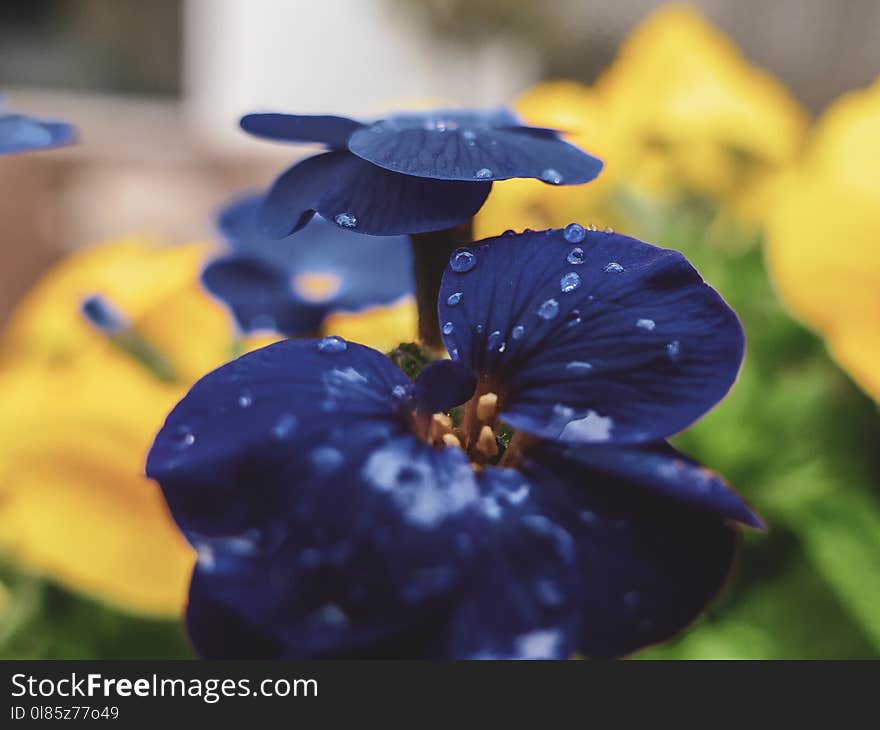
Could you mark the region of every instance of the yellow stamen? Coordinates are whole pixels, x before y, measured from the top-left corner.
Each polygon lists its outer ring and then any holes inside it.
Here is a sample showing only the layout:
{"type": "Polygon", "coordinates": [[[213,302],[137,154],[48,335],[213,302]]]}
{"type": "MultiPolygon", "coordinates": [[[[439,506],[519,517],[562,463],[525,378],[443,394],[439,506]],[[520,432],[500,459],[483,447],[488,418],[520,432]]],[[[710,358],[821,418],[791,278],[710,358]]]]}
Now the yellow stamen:
{"type": "Polygon", "coordinates": [[[442,436],[442,440],[445,445],[450,446],[461,448],[461,443],[459,439],[455,434],[451,433],[447,433],[442,436]]]}
{"type": "Polygon", "coordinates": [[[479,397],[477,404],[477,416],[479,420],[485,422],[491,420],[495,415],[497,408],[498,398],[497,394],[489,392],[479,397]]]}
{"type": "Polygon", "coordinates": [[[476,446],[476,451],[486,458],[490,458],[498,454],[499,451],[494,432],[488,425],[484,425],[480,431],[476,446]]]}

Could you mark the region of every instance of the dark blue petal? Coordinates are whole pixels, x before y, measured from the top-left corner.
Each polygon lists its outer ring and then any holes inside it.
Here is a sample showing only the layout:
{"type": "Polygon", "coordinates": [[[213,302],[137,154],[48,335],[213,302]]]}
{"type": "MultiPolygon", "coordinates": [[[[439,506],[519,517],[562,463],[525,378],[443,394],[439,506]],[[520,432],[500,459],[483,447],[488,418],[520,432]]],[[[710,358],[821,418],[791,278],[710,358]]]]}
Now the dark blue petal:
{"type": "Polygon", "coordinates": [[[377,167],[347,152],[335,151],[308,158],[289,169],[278,178],[269,191],[262,212],[263,231],[271,237],[282,238],[302,228],[316,212],[340,227],[371,235],[393,235],[419,233],[454,227],[470,219],[481,207],[491,188],[491,182],[467,183],[431,180],[392,173],[377,167]]]}
{"type": "Polygon", "coordinates": [[[738,543],[737,530],[705,510],[685,507],[681,501],[655,491],[653,485],[612,477],[560,458],[555,448],[545,452],[540,449],[532,453],[524,471],[533,483],[542,485],[540,495],[545,513],[573,536],[577,554],[578,572],[583,585],[581,652],[594,657],[617,657],[671,637],[694,620],[723,586],[732,564],[738,543]]]}
{"type": "Polygon", "coordinates": [[[333,435],[348,426],[369,442],[408,432],[408,420],[397,406],[410,395],[413,385],[389,360],[374,350],[334,337],[317,340],[287,340],[256,351],[227,364],[202,378],[170,413],[149,454],[146,473],[159,482],[175,518],[183,529],[207,535],[234,534],[265,525],[299,504],[299,485],[311,474],[320,472],[344,455],[323,449],[333,435]]]}
{"type": "Polygon", "coordinates": [[[509,115],[489,115],[476,112],[441,112],[393,116],[366,126],[352,134],[348,146],[353,153],[374,164],[394,172],[440,180],[478,181],[528,177],[540,179],[551,184],[581,184],[597,177],[603,166],[602,161],[562,140],[551,129],[519,127],[509,115]]]}
{"type": "Polygon", "coordinates": [[[208,264],[202,274],[202,280],[206,288],[229,306],[239,327],[243,332],[268,331],[278,332],[293,336],[315,333],[329,310],[327,305],[305,302],[293,295],[290,276],[255,257],[234,255],[215,260],[208,264]]]}
{"type": "Polygon", "coordinates": [[[219,228],[231,248],[240,255],[224,259],[209,266],[203,278],[210,291],[228,304],[245,331],[267,327],[267,322],[275,322],[274,328],[286,334],[300,334],[314,330],[326,314],[337,310],[356,311],[370,306],[391,304],[412,292],[412,266],[409,240],[404,236],[368,237],[337,227],[317,218],[296,236],[281,240],[270,239],[259,230],[258,215],[262,200],[262,196],[247,196],[224,208],[218,218],[219,228]],[[328,287],[324,292],[309,291],[306,285],[308,277],[325,279],[328,287]]]}
{"type": "Polygon", "coordinates": [[[500,389],[503,418],[513,426],[546,438],[575,442],[637,443],[660,440],[689,426],[724,396],[736,378],[744,351],[744,335],[736,315],[679,252],[661,249],[626,236],[585,230],[573,224],[568,229],[503,236],[455,252],[444,275],[439,302],[444,342],[453,358],[492,378],[500,389]]]}
{"type": "Polygon", "coordinates": [[[112,336],[118,334],[131,326],[124,314],[110,301],[102,295],[93,295],[84,299],[81,305],[81,311],[90,324],[100,331],[112,336]]]}
{"type": "Polygon", "coordinates": [[[76,130],[72,125],[61,122],[41,120],[18,114],[0,115],[0,154],[8,154],[60,146],[72,142],[76,134],[76,130]]]}
{"type": "Polygon", "coordinates": [[[423,369],[416,380],[415,397],[421,411],[429,414],[444,412],[467,401],[473,395],[476,384],[476,378],[471,370],[460,364],[449,360],[440,360],[430,364],[423,369]]]}
{"type": "Polygon", "coordinates": [[[582,578],[577,568],[577,556],[574,539],[566,528],[544,515],[537,497],[544,487],[509,469],[489,467],[479,473],[486,523],[481,534],[473,536],[474,556],[468,582],[464,585],[448,628],[449,655],[458,658],[491,659],[568,659],[577,651],[582,624],[582,578]]]}
{"type": "Polygon", "coordinates": [[[679,501],[684,505],[713,513],[719,517],[739,522],[754,528],[764,528],[763,523],[736,492],[732,490],[723,477],[694,461],[664,441],[652,444],[633,446],[607,446],[548,444],[543,447],[543,454],[557,453],[559,458],[601,474],[605,478],[636,482],[641,486],[679,501]]]}
{"type": "Polygon", "coordinates": [[[279,141],[306,143],[319,143],[331,148],[345,148],[351,135],[364,125],[354,120],[342,117],[326,115],[295,115],[279,113],[252,113],[241,118],[240,125],[244,131],[256,137],[279,141]]]}

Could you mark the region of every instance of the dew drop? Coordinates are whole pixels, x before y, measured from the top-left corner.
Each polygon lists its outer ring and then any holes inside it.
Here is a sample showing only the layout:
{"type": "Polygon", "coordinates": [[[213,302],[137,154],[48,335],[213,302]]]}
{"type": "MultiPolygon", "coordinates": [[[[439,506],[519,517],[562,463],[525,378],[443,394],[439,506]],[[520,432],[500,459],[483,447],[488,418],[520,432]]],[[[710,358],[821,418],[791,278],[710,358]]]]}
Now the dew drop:
{"type": "Polygon", "coordinates": [[[557,300],[551,298],[543,302],[538,309],[537,313],[542,319],[549,320],[554,318],[558,314],[559,306],[557,300]]]}
{"type": "Polygon", "coordinates": [[[502,235],[505,237],[512,237],[516,235],[516,231],[513,229],[508,229],[504,231],[502,235]]]}
{"type": "Polygon", "coordinates": [[[452,294],[447,298],[447,306],[455,306],[459,304],[462,298],[463,294],[462,292],[456,292],[452,294]]]}
{"type": "Polygon", "coordinates": [[[589,362],[581,361],[571,361],[565,366],[566,371],[576,374],[586,374],[592,371],[593,367],[589,362]]]}
{"type": "Polygon", "coordinates": [[[568,263],[574,265],[578,265],[583,263],[585,259],[585,255],[583,249],[579,247],[574,247],[568,254],[566,259],[568,263]]]}
{"type": "Polygon", "coordinates": [[[253,404],[254,398],[252,392],[248,390],[243,390],[239,395],[237,399],[238,405],[242,408],[249,408],[253,404]]]}
{"type": "Polygon", "coordinates": [[[328,336],[318,341],[317,346],[318,351],[324,353],[331,353],[331,354],[344,352],[347,348],[347,342],[338,336],[328,336]]]}
{"type": "Polygon", "coordinates": [[[513,329],[511,334],[514,340],[521,340],[525,333],[525,329],[523,325],[516,325],[513,329]]]}
{"type": "Polygon", "coordinates": [[[565,240],[571,243],[579,243],[583,241],[586,235],[584,227],[577,223],[573,222],[566,226],[563,233],[565,240]]]}
{"type": "Polygon", "coordinates": [[[349,213],[339,213],[333,218],[337,225],[347,228],[354,228],[357,224],[357,218],[353,215],[349,213]]]}
{"type": "Polygon", "coordinates": [[[454,327],[453,322],[447,321],[442,327],[442,333],[446,335],[452,334],[454,327]]]}
{"type": "Polygon", "coordinates": [[[487,340],[487,349],[491,350],[496,349],[502,349],[497,346],[504,343],[500,343],[502,335],[500,331],[496,330],[491,332],[487,340]]]}
{"type": "Polygon", "coordinates": [[[560,185],[563,181],[563,176],[556,170],[552,168],[548,168],[543,170],[539,178],[546,183],[554,185],[560,185]]]}
{"type": "Polygon", "coordinates": [[[178,449],[183,449],[190,448],[195,442],[195,436],[187,426],[179,426],[173,437],[173,440],[178,449]]]}
{"type": "Polygon", "coordinates": [[[454,272],[463,273],[469,271],[476,265],[476,257],[474,253],[464,248],[460,248],[453,252],[450,259],[450,266],[454,272]]]}
{"type": "Polygon", "coordinates": [[[492,170],[484,167],[477,170],[475,174],[475,178],[479,179],[483,179],[492,178],[493,174],[492,170]]]}
{"type": "Polygon", "coordinates": [[[475,325],[474,329],[476,333],[481,334],[483,333],[485,328],[483,324],[479,323],[475,325]]]}
{"type": "Polygon", "coordinates": [[[284,440],[292,434],[297,425],[297,420],[295,416],[291,414],[282,414],[273,426],[271,430],[272,437],[277,440],[284,440]]]}
{"type": "Polygon", "coordinates": [[[679,361],[681,354],[681,348],[679,340],[675,340],[667,343],[666,348],[667,355],[671,361],[679,361]]]}
{"type": "Polygon", "coordinates": [[[581,285],[581,278],[576,272],[568,272],[560,278],[560,288],[563,293],[568,293],[573,291],[581,285]]]}
{"type": "Polygon", "coordinates": [[[654,320],[645,318],[643,319],[641,318],[637,320],[636,325],[637,328],[644,331],[651,331],[655,329],[656,324],[654,320]]]}
{"type": "Polygon", "coordinates": [[[614,233],[614,229],[613,228],[609,226],[604,229],[604,233],[608,234],[612,234],[614,233]]]}
{"type": "Polygon", "coordinates": [[[574,309],[567,315],[566,320],[566,327],[569,328],[579,325],[582,321],[579,309],[574,309]]]}
{"type": "Polygon", "coordinates": [[[625,270],[623,266],[616,262],[610,262],[604,267],[604,271],[610,273],[620,273],[625,270]]]}

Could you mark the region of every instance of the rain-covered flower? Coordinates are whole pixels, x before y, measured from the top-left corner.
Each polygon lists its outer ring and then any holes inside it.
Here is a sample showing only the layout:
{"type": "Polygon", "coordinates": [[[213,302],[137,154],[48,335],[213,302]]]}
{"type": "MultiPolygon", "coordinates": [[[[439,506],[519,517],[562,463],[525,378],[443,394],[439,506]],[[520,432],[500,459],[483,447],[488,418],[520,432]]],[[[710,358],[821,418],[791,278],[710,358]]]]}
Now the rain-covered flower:
{"type": "Polygon", "coordinates": [[[765,250],[769,269],[783,302],[800,319],[824,337],[834,358],[871,397],[880,402],[880,214],[880,179],[877,172],[880,161],[880,79],[870,87],[849,93],[833,103],[817,122],[802,162],[788,174],[780,185],[769,220],[765,250]]]}
{"type": "Polygon", "coordinates": [[[508,111],[440,110],[431,112],[394,114],[368,124],[336,116],[302,116],[274,113],[248,114],[241,119],[241,128],[253,135],[275,141],[322,144],[327,151],[298,162],[275,181],[268,193],[261,214],[261,225],[267,235],[280,239],[300,229],[317,213],[338,226],[373,235],[417,234],[454,228],[470,220],[486,200],[494,181],[516,178],[536,178],[550,185],[576,185],[596,178],[603,162],[560,139],[555,130],[524,126],[508,111]]]}
{"type": "Polygon", "coordinates": [[[397,305],[412,295],[412,257],[408,240],[404,236],[374,239],[331,225],[319,218],[314,219],[297,237],[279,241],[268,238],[259,230],[258,219],[262,196],[249,196],[232,203],[219,215],[219,228],[232,251],[209,263],[201,277],[209,291],[228,305],[242,331],[275,331],[290,335],[317,334],[327,316],[335,312],[357,312],[372,307],[397,305]]]}
{"type": "Polygon", "coordinates": [[[50,148],[64,145],[73,142],[76,135],[76,129],[70,124],[65,122],[50,120],[43,120],[20,114],[7,112],[2,109],[2,97],[0,97],[0,155],[50,148]]]}
{"type": "Polygon", "coordinates": [[[159,482],[173,515],[198,553],[186,620],[192,642],[205,657],[313,657],[370,656],[566,658],[577,652],[592,656],[618,656],[668,637],[692,621],[724,583],[737,547],[737,522],[757,527],[758,519],[722,479],[676,451],[663,440],[699,418],[725,395],[738,373],[745,341],[737,317],[679,253],[572,224],[565,229],[503,236],[454,251],[444,274],[439,302],[444,340],[453,360],[433,361],[413,382],[380,353],[337,337],[283,341],[235,360],[203,378],[171,412],[148,457],[147,474],[159,482]]]}

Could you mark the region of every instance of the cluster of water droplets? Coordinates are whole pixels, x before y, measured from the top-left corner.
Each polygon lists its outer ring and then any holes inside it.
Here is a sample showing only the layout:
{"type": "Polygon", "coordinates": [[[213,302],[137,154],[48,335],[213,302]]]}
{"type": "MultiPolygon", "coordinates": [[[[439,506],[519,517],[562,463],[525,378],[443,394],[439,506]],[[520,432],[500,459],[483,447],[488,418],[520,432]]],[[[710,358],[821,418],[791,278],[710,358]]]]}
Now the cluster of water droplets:
{"type": "Polygon", "coordinates": [[[352,214],[347,212],[343,212],[336,215],[334,218],[335,223],[340,226],[346,228],[355,228],[357,225],[357,218],[352,214]]]}

